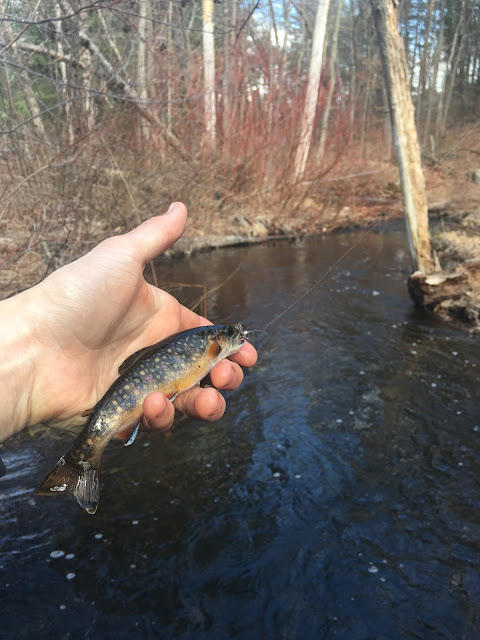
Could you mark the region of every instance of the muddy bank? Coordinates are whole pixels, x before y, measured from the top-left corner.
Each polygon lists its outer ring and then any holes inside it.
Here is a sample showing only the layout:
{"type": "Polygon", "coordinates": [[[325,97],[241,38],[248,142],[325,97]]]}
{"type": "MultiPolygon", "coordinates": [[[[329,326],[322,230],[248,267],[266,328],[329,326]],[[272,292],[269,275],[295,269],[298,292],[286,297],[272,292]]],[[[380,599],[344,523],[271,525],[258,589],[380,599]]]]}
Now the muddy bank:
{"type": "MultiPolygon", "coordinates": [[[[324,210],[320,212],[313,202],[307,202],[303,211],[293,219],[285,213],[253,216],[238,214],[218,218],[209,225],[202,225],[196,217],[188,224],[186,232],[165,255],[166,259],[174,257],[187,257],[196,253],[228,247],[276,241],[292,242],[301,237],[355,229],[384,228],[385,224],[394,219],[402,220],[401,204],[391,200],[387,202],[380,202],[354,210],[348,207],[329,213],[324,210]]],[[[453,203],[434,203],[430,211],[431,239],[437,265],[442,272],[449,274],[450,281],[460,284],[456,289],[450,288],[448,296],[438,297],[434,294],[425,304],[431,311],[445,320],[453,321],[476,331],[480,329],[480,284],[474,268],[467,277],[464,273],[464,265],[476,264],[480,259],[480,210],[465,210],[456,208],[453,203]]],[[[118,227],[112,231],[100,226],[91,229],[76,245],[73,255],[56,257],[42,243],[21,249],[27,241],[18,231],[1,240],[0,249],[12,255],[11,263],[0,270],[1,298],[7,297],[35,284],[56,268],[84,254],[109,235],[126,232],[128,228],[118,227]],[[14,260],[16,248],[20,252],[18,258],[14,260]]],[[[430,284],[423,281],[418,285],[429,295],[430,284]]],[[[416,292],[411,290],[412,298],[419,302],[416,292]]]]}
{"type": "Polygon", "coordinates": [[[226,247],[277,241],[294,241],[303,237],[342,231],[350,231],[369,227],[378,222],[383,223],[401,216],[401,211],[396,208],[385,213],[377,206],[364,211],[354,211],[349,207],[344,207],[339,211],[330,213],[323,211],[321,217],[317,208],[311,207],[293,219],[284,215],[267,214],[253,217],[237,214],[232,217],[218,221],[213,227],[218,233],[211,234],[194,222],[187,229],[185,233],[165,255],[169,257],[189,256],[195,253],[226,247]]]}
{"type": "MultiPolygon", "coordinates": [[[[327,212],[312,201],[307,201],[305,207],[292,219],[287,212],[266,212],[261,215],[234,213],[227,215],[212,214],[206,219],[194,212],[189,218],[185,233],[165,255],[169,257],[184,257],[200,252],[226,247],[273,241],[293,241],[301,237],[343,229],[351,229],[371,224],[382,212],[375,208],[369,209],[368,214],[345,207],[338,211],[327,212]]],[[[0,233],[0,300],[37,284],[53,271],[85,254],[107,237],[127,232],[139,222],[133,219],[113,228],[106,220],[96,220],[90,223],[87,229],[76,229],[74,220],[66,219],[59,228],[55,226],[45,229],[42,235],[36,236],[29,227],[21,224],[11,225],[0,233]]],[[[156,213],[152,212],[143,216],[145,220],[156,213]]]]}

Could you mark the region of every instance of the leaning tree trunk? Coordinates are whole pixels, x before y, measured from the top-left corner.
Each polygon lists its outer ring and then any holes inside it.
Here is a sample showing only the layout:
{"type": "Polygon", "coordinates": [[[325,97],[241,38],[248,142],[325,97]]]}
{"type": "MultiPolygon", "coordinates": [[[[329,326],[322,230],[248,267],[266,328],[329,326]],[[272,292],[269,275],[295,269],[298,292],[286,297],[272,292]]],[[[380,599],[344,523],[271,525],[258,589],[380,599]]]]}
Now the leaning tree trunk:
{"type": "Polygon", "coordinates": [[[403,42],[398,29],[398,23],[394,0],[371,0],[372,9],[379,43],[391,117],[402,191],[404,212],[407,224],[408,240],[413,271],[421,270],[426,273],[433,271],[429,236],[427,201],[414,116],[414,111],[410,91],[407,62],[403,42]]]}
{"type": "Polygon", "coordinates": [[[300,136],[295,159],[294,172],[294,178],[295,182],[303,179],[305,169],[311,143],[313,131],[313,126],[316,110],[320,80],[327,18],[329,7],[329,0],[319,0],[316,14],[309,71],[304,113],[302,120],[300,136]]]}

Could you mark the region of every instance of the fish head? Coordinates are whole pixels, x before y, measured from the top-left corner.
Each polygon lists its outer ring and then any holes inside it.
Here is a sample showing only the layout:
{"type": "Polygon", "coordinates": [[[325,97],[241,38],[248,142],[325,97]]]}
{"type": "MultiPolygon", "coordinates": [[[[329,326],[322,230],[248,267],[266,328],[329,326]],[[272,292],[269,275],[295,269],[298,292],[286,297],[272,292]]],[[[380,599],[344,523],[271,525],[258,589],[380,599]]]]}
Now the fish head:
{"type": "Polygon", "coordinates": [[[220,348],[221,358],[224,358],[237,352],[245,341],[248,335],[248,331],[239,323],[232,325],[221,325],[216,327],[212,327],[213,331],[211,335],[212,341],[220,348]]]}

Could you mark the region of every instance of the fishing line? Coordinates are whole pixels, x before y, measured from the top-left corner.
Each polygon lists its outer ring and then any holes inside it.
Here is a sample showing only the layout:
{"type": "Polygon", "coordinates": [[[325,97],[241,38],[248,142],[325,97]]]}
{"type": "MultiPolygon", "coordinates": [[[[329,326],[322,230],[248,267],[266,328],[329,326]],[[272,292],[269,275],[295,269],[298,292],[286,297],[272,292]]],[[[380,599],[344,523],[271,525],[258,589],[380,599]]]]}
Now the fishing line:
{"type": "MultiPolygon", "coordinates": [[[[253,330],[249,330],[248,334],[265,331],[300,302],[320,284],[321,284],[330,272],[337,267],[340,262],[363,241],[366,236],[376,229],[393,210],[392,207],[380,216],[378,220],[355,242],[346,250],[344,254],[333,263],[316,282],[291,304],[280,313],[267,323],[263,329],[253,330]]],[[[433,172],[456,148],[467,136],[471,135],[474,130],[480,126],[480,120],[473,127],[457,140],[457,142],[431,167],[433,172]]],[[[416,184],[412,186],[410,190],[406,195],[409,195],[421,182],[425,182],[424,175],[416,184]]],[[[400,201],[403,203],[405,196],[402,196],[400,201]]]]}

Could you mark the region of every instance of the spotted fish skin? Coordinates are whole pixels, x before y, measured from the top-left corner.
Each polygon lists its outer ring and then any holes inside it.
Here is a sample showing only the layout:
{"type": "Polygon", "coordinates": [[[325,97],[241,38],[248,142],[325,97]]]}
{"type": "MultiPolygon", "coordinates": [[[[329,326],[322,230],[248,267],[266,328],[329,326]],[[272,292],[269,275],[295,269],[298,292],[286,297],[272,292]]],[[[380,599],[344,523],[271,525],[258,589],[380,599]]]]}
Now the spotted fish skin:
{"type": "Polygon", "coordinates": [[[88,513],[95,513],[98,505],[99,494],[98,470],[102,453],[113,436],[128,429],[135,429],[143,414],[143,402],[150,393],[158,391],[171,398],[191,388],[203,379],[217,363],[238,351],[249,333],[240,325],[214,325],[196,328],[178,333],[150,347],[145,348],[129,357],[120,368],[120,375],[93,409],[87,424],[71,448],[60,460],[39,486],[38,492],[43,495],[72,494],[88,513]]]}

